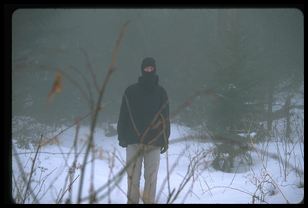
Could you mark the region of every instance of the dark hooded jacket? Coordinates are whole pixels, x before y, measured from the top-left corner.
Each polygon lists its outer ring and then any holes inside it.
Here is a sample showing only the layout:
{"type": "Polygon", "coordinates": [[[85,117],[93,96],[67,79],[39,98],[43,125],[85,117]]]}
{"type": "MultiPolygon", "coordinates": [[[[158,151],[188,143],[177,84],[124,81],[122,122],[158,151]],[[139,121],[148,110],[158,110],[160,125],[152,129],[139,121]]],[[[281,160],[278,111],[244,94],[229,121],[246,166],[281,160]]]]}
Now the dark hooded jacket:
{"type": "Polygon", "coordinates": [[[149,144],[161,147],[168,143],[168,139],[170,134],[169,106],[167,93],[163,87],[158,84],[158,76],[156,74],[149,76],[143,75],[139,78],[137,83],[131,85],[126,89],[122,99],[121,107],[117,126],[119,145],[125,147],[130,144],[149,144]]]}

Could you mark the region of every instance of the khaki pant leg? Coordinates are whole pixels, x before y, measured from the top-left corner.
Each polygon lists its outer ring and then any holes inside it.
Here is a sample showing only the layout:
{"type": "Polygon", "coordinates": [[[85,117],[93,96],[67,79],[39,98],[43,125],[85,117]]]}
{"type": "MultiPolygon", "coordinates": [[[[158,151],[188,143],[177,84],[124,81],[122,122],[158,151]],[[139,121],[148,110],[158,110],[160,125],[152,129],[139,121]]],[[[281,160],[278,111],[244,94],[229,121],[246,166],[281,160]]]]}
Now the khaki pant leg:
{"type": "Polygon", "coordinates": [[[127,203],[132,204],[137,204],[139,203],[140,193],[140,189],[139,191],[141,173],[142,161],[142,152],[136,157],[141,147],[137,144],[132,144],[134,145],[128,145],[126,149],[126,155],[127,175],[127,180],[128,184],[127,197],[128,200],[127,203]]]}
{"type": "Polygon", "coordinates": [[[159,147],[151,146],[147,145],[147,148],[145,148],[144,159],[144,170],[145,186],[143,194],[143,200],[145,204],[154,203],[155,203],[156,190],[157,180],[157,176],[159,168],[160,160],[160,149],[159,147]]]}

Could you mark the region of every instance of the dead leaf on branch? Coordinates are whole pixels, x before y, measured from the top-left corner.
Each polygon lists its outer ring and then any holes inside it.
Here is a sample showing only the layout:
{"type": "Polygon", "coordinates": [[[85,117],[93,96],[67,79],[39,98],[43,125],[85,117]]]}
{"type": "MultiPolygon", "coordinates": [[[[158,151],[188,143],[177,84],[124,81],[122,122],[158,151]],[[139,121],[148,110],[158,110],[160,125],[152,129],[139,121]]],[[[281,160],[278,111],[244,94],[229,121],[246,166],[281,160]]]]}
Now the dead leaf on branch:
{"type": "Polygon", "coordinates": [[[62,77],[63,77],[60,71],[57,71],[56,74],[53,84],[53,85],[49,93],[48,94],[48,102],[51,102],[55,94],[60,93],[62,90],[62,77]]]}

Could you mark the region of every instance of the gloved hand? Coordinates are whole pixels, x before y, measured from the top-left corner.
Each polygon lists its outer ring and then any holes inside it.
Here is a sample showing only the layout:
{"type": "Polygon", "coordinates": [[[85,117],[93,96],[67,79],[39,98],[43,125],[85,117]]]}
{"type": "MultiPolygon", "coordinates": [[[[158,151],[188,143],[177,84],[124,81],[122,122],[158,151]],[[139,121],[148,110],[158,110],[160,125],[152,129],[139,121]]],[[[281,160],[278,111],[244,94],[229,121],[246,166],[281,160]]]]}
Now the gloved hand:
{"type": "Polygon", "coordinates": [[[127,146],[127,144],[123,141],[119,141],[119,145],[124,148],[128,147],[127,146]]]}
{"type": "Polygon", "coordinates": [[[165,144],[165,145],[161,147],[160,153],[162,154],[166,152],[168,149],[168,144],[165,144]]]}

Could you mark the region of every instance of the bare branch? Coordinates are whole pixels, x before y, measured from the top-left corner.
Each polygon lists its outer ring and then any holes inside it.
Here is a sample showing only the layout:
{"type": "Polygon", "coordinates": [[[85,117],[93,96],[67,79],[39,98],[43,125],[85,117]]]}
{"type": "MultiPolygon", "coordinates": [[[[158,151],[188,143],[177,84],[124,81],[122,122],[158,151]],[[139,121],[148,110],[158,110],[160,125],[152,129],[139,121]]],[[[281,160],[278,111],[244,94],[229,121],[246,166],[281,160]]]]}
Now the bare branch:
{"type": "MultiPolygon", "coordinates": [[[[30,187],[30,185],[32,178],[32,174],[33,176],[35,162],[40,148],[41,146],[40,144],[43,137],[43,135],[41,135],[40,141],[39,141],[36,152],[34,158],[32,162],[32,166],[30,171],[30,175],[28,181],[24,195],[23,203],[24,205],[27,195],[28,191],[30,187]]],[[[34,200],[36,200],[35,197],[34,200]]]]}
{"type": "Polygon", "coordinates": [[[76,181],[79,176],[79,174],[68,186],[66,190],[64,191],[63,192],[57,203],[59,204],[67,191],[70,189],[71,189],[71,187],[75,181],[76,181]]]}
{"type": "Polygon", "coordinates": [[[84,82],[86,86],[86,88],[89,94],[89,98],[88,100],[89,106],[92,112],[94,106],[94,102],[92,93],[91,86],[87,79],[86,78],[76,67],[71,65],[70,67],[74,70],[80,75],[84,82]]]}
{"type": "MultiPolygon", "coordinates": [[[[87,159],[90,151],[90,149],[92,146],[94,131],[96,126],[97,116],[100,109],[101,104],[104,94],[107,85],[115,68],[116,61],[119,49],[121,43],[129,21],[123,25],[117,40],[115,48],[113,49],[111,65],[110,65],[106,76],[104,80],[101,88],[99,91],[99,96],[96,105],[94,113],[92,114],[92,118],[90,131],[89,142],[86,151],[83,164],[86,164],[87,159]]],[[[85,165],[83,165],[81,169],[81,176],[79,189],[78,194],[78,203],[82,202],[81,201],[81,195],[83,184],[84,177],[85,165]]]]}
{"type": "Polygon", "coordinates": [[[99,87],[97,83],[96,77],[93,71],[93,69],[90,61],[89,58],[87,51],[82,48],[80,48],[80,49],[84,55],[86,59],[86,66],[88,67],[86,67],[90,72],[93,82],[94,86],[97,91],[98,93],[99,91],[99,87]]]}

